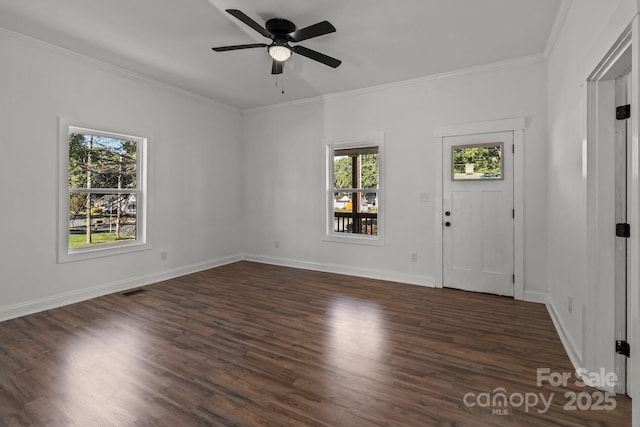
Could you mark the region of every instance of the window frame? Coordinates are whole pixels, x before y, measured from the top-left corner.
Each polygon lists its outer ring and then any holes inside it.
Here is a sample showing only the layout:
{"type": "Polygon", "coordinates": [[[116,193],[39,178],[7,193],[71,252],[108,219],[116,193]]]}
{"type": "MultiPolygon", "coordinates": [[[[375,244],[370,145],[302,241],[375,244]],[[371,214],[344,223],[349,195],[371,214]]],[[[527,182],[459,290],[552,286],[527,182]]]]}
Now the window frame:
{"type": "MultiPolygon", "coordinates": [[[[385,163],[384,144],[384,134],[380,133],[363,138],[345,141],[340,141],[328,142],[326,145],[326,166],[325,199],[326,208],[325,213],[325,231],[323,240],[331,242],[383,246],[384,244],[384,214],[385,208],[384,185],[384,167],[385,163]],[[377,147],[378,151],[378,187],[376,190],[378,203],[377,206],[377,235],[372,235],[338,232],[334,231],[334,193],[338,190],[334,186],[334,156],[336,150],[367,148],[365,147],[377,147]]],[[[365,188],[361,192],[367,192],[365,188]]]]}
{"type": "MultiPolygon", "coordinates": [[[[59,118],[58,153],[59,157],[58,186],[59,191],[58,212],[58,263],[63,263],[136,252],[151,249],[151,244],[147,235],[148,199],[148,161],[147,157],[148,143],[148,137],[134,136],[143,132],[116,132],[108,130],[106,126],[95,126],[59,118]],[[99,245],[74,248],[69,248],[69,217],[71,188],[69,186],[69,136],[71,132],[132,141],[136,141],[136,188],[115,189],[117,193],[126,194],[136,194],[136,239],[99,245]]],[[[74,189],[74,192],[85,192],[93,194],[109,194],[114,193],[113,189],[74,189]]]]}

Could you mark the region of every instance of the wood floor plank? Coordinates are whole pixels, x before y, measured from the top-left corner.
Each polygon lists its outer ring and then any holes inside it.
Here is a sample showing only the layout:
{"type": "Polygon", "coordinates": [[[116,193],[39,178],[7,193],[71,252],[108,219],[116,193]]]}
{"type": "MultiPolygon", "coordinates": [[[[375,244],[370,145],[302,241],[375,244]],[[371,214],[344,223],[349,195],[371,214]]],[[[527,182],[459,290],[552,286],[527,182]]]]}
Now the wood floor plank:
{"type": "Polygon", "coordinates": [[[623,426],[631,424],[631,399],[616,395],[614,410],[567,410],[565,393],[600,393],[594,389],[576,386],[574,376],[566,386],[537,385],[537,368],[549,368],[551,372],[573,372],[545,306],[500,297],[445,289],[432,289],[389,282],[245,262],[241,262],[151,285],[132,295],[115,294],[0,323],[0,426],[47,425],[179,426],[546,426],[623,426]],[[552,400],[547,412],[542,402],[529,408],[511,402],[504,406],[470,406],[464,396],[496,393],[502,389],[506,395],[541,396],[552,400]]]}

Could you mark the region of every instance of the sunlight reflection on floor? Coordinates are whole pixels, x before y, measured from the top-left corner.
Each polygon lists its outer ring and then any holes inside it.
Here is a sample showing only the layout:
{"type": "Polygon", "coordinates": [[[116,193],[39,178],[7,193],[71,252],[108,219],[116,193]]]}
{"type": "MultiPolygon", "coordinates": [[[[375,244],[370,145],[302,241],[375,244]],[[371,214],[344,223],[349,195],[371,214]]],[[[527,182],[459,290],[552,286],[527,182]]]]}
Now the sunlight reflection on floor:
{"type": "Polygon", "coordinates": [[[347,297],[332,300],[329,316],[329,338],[328,345],[329,359],[332,365],[338,368],[359,374],[364,374],[373,369],[378,368],[383,360],[387,348],[385,321],[385,315],[382,307],[377,304],[368,301],[355,299],[347,297]]]}
{"type": "Polygon", "coordinates": [[[136,367],[145,348],[144,334],[133,325],[126,327],[111,325],[104,329],[96,328],[97,335],[91,332],[79,339],[69,342],[62,357],[64,357],[65,374],[58,384],[60,388],[55,395],[70,416],[75,419],[82,418],[89,422],[99,419],[109,419],[124,423],[132,423],[136,421],[135,413],[140,391],[131,380],[136,377],[136,367]]]}

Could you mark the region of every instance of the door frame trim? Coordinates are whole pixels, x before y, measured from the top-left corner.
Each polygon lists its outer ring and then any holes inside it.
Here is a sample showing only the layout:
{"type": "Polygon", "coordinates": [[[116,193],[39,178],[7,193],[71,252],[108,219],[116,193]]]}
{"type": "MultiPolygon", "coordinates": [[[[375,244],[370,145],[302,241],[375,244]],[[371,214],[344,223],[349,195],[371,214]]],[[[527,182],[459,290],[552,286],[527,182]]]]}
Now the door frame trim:
{"type": "Polygon", "coordinates": [[[443,288],[444,274],[443,243],[443,232],[442,228],[443,218],[442,210],[443,202],[443,145],[445,137],[453,137],[480,134],[506,132],[513,132],[513,141],[515,148],[513,171],[514,186],[513,191],[514,208],[516,213],[514,220],[514,273],[515,277],[514,290],[514,300],[524,300],[524,146],[524,133],[526,122],[524,117],[513,118],[449,125],[434,129],[433,151],[436,158],[435,177],[436,186],[435,201],[435,233],[434,238],[435,252],[435,287],[443,288]]]}
{"type": "MultiPolygon", "coordinates": [[[[612,145],[615,134],[615,119],[613,112],[616,106],[615,79],[631,69],[631,81],[632,95],[628,102],[637,106],[637,97],[636,42],[632,26],[629,26],[585,81],[586,127],[586,163],[586,196],[588,285],[587,294],[588,317],[583,320],[583,347],[580,362],[584,368],[595,371],[603,367],[618,374],[624,373],[627,379],[634,375],[632,359],[627,359],[626,372],[620,358],[615,355],[613,345],[618,333],[619,319],[615,311],[624,308],[618,306],[615,294],[618,290],[615,282],[616,266],[615,237],[613,232],[615,196],[615,169],[612,145]]],[[[632,294],[637,274],[634,270],[638,238],[634,233],[627,243],[627,301],[631,300],[631,309],[627,315],[627,340],[631,346],[635,343],[632,318],[634,312],[632,294]]],[[[627,173],[627,223],[638,224],[637,200],[633,192],[638,189],[633,165],[627,173]]],[[[637,112],[632,111],[630,144],[632,148],[636,145],[638,131],[637,124],[637,112]]],[[[632,395],[633,381],[622,381],[613,391],[632,395]]]]}

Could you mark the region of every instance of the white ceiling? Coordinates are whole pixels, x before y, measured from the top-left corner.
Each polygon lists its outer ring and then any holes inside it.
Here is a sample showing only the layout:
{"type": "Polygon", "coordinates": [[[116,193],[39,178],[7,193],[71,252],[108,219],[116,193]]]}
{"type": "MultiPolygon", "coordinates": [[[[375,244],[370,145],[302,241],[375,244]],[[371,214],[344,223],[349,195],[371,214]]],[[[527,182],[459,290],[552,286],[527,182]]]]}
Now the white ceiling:
{"type": "Polygon", "coordinates": [[[245,109],[429,76],[543,53],[552,32],[562,0],[326,0],[318,1],[274,0],[0,0],[0,26],[101,60],[241,109],[245,109]],[[240,9],[262,25],[268,18],[279,17],[291,20],[300,28],[327,19],[337,28],[337,32],[299,43],[342,60],[342,66],[334,69],[295,54],[288,62],[275,88],[276,78],[271,75],[271,61],[265,48],[218,53],[212,51],[210,47],[249,43],[261,43],[269,41],[225,12],[226,8],[240,9]]]}

